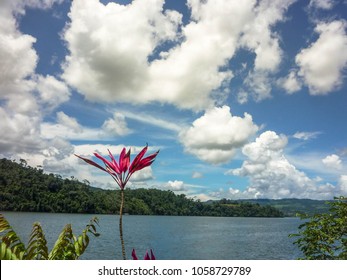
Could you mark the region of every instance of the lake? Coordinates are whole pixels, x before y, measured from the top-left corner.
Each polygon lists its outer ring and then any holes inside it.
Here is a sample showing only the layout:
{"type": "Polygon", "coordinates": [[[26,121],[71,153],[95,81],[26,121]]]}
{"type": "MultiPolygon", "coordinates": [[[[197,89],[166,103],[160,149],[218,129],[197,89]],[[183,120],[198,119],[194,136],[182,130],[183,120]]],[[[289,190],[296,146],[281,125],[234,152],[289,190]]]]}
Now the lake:
{"type": "MultiPolygon", "coordinates": [[[[127,256],[129,260],[132,248],[135,248],[140,259],[147,249],[153,249],[157,259],[168,260],[173,259],[196,260],[200,259],[207,260],[290,260],[302,256],[297,246],[292,244],[294,238],[289,238],[288,234],[297,232],[302,221],[297,218],[250,218],[228,217],[193,217],[171,216],[133,216],[125,215],[123,219],[123,229],[127,256]]],[[[50,251],[65,224],[71,223],[75,235],[79,235],[92,217],[97,216],[99,220],[98,232],[102,235],[96,238],[91,235],[89,246],[81,259],[98,260],[104,260],[121,259],[121,248],[119,239],[118,216],[114,215],[61,214],[49,213],[2,212],[25,244],[27,244],[33,223],[37,221],[40,222],[45,233],[50,251]]]]}

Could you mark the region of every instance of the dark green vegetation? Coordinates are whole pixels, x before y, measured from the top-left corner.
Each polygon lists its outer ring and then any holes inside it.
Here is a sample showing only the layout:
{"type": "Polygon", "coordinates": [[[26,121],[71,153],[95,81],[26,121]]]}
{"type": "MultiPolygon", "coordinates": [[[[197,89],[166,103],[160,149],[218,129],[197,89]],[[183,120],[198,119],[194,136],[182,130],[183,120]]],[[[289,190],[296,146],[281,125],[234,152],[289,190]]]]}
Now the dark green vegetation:
{"type": "Polygon", "coordinates": [[[16,233],[12,228],[4,216],[0,213],[0,259],[3,260],[74,260],[79,258],[85,251],[89,244],[89,239],[88,232],[95,236],[99,236],[95,226],[98,222],[97,218],[92,219],[88,225],[85,228],[80,236],[76,237],[73,233],[71,225],[67,224],[62,231],[54,245],[53,249],[49,252],[46,239],[44,233],[40,224],[36,222],[33,226],[29,241],[27,246],[24,245],[16,233]]]}
{"type": "Polygon", "coordinates": [[[289,235],[298,239],[293,243],[297,245],[304,254],[304,259],[313,260],[347,260],[347,198],[345,197],[335,198],[335,201],[329,203],[330,207],[328,213],[318,214],[311,217],[305,216],[300,217],[303,219],[310,219],[299,226],[299,233],[289,235]]]}
{"type": "Polygon", "coordinates": [[[312,215],[327,212],[329,208],[329,204],[327,204],[328,201],[317,200],[305,199],[297,199],[279,199],[278,200],[272,199],[266,199],[246,200],[242,200],[249,202],[255,202],[255,201],[261,205],[269,205],[274,207],[278,209],[283,212],[285,216],[296,216],[297,213],[312,215]]]}
{"type": "MultiPolygon", "coordinates": [[[[120,191],[112,190],[106,190],[90,187],[87,182],[80,182],[75,179],[63,179],[59,175],[49,174],[45,174],[41,169],[30,167],[22,160],[18,163],[5,159],[0,159],[0,211],[20,211],[70,213],[82,213],[111,214],[118,213],[120,201],[120,191]]],[[[219,202],[205,203],[187,198],[184,194],[176,195],[171,191],[166,191],[155,189],[125,189],[125,212],[129,214],[148,215],[174,215],[209,216],[232,216],[255,217],[283,217],[282,212],[269,205],[262,206],[257,203],[244,202],[224,200],[219,202]]]]}

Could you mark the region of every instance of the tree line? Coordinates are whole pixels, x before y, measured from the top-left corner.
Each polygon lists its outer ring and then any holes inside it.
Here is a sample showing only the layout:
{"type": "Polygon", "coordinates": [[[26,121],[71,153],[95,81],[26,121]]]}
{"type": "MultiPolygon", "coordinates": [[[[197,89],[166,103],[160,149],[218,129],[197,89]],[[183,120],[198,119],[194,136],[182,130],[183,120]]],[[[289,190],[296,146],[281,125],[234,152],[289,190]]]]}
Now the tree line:
{"type": "MultiPolygon", "coordinates": [[[[87,181],[80,182],[74,178],[64,178],[56,174],[45,174],[42,169],[31,167],[22,159],[19,163],[4,158],[0,160],[0,211],[16,211],[39,212],[68,213],[113,214],[118,214],[120,203],[120,190],[107,190],[91,187],[87,181]]],[[[257,203],[236,201],[224,199],[214,202],[207,203],[191,199],[182,194],[178,195],[169,190],[149,189],[133,189],[127,188],[125,192],[125,213],[133,215],[167,215],[190,216],[226,216],[249,217],[283,217],[283,212],[269,205],[261,205],[257,203]]]]}

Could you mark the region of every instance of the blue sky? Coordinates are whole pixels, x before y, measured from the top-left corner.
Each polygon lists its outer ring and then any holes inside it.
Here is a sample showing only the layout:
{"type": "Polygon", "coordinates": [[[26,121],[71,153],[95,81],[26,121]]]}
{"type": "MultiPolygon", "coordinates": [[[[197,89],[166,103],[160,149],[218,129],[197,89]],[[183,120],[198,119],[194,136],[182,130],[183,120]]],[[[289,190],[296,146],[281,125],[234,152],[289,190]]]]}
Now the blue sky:
{"type": "Polygon", "coordinates": [[[160,188],[201,200],[228,198],[298,198],[329,199],[337,195],[347,195],[347,86],[346,82],[347,50],[347,1],[318,0],[302,1],[287,0],[269,1],[139,0],[135,1],[63,0],[5,0],[0,2],[0,132],[0,156],[13,159],[24,158],[31,166],[41,166],[46,171],[90,181],[93,186],[104,188],[116,188],[112,178],[77,159],[73,153],[92,158],[93,152],[106,155],[109,148],[116,156],[124,146],[132,149],[134,155],[148,142],[150,153],[160,148],[160,153],[152,166],[134,175],[128,187],[160,188]]]}

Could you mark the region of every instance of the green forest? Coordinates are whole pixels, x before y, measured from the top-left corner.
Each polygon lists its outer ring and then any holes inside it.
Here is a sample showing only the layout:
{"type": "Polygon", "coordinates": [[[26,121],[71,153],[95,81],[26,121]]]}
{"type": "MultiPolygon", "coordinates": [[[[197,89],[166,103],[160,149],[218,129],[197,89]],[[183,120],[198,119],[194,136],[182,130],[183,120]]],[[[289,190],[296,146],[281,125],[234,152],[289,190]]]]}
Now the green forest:
{"type": "MultiPolygon", "coordinates": [[[[45,174],[42,169],[31,167],[22,159],[19,163],[6,159],[0,159],[0,211],[54,212],[55,213],[81,213],[104,214],[117,214],[119,210],[120,198],[120,191],[116,190],[106,190],[92,187],[86,182],[81,182],[73,178],[63,178],[59,175],[55,174],[45,174]]],[[[171,191],[167,190],[151,189],[128,189],[125,190],[125,213],[133,215],[167,215],[190,216],[228,216],[251,217],[284,217],[283,213],[279,210],[269,205],[261,205],[257,203],[246,201],[235,201],[224,199],[223,200],[206,203],[188,198],[183,194],[177,195],[171,191]]]]}

